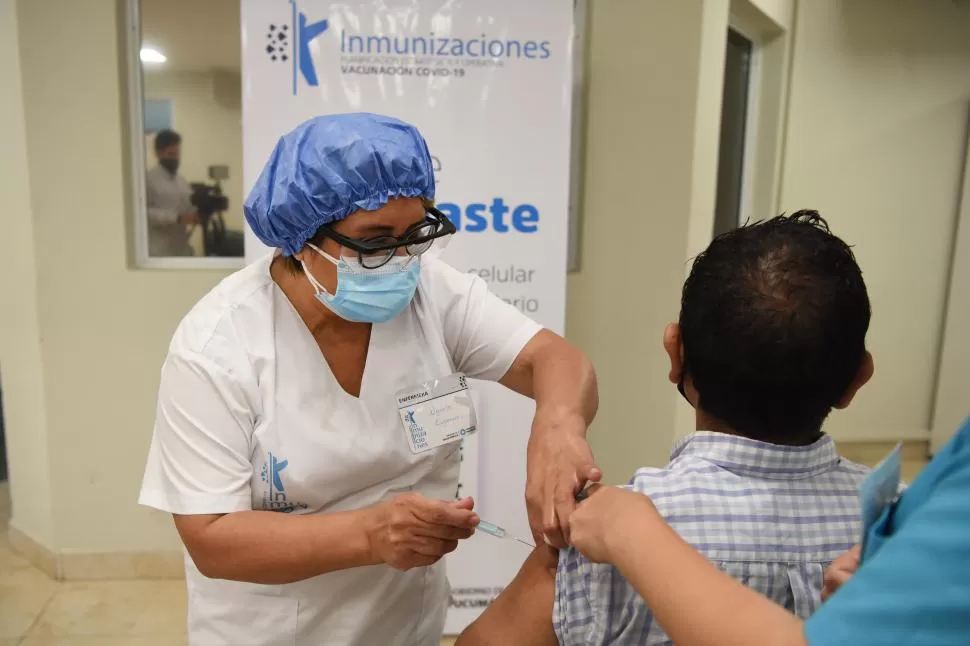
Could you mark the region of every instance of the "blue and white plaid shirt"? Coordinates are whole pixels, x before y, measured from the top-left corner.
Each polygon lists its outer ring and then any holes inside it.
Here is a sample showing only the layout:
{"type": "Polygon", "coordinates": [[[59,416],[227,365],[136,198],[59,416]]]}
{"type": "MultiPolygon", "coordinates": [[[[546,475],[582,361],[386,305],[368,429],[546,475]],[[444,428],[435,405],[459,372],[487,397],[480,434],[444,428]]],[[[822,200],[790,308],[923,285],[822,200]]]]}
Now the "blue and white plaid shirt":
{"type": "MultiPolygon", "coordinates": [[[[628,487],[649,496],[668,523],[685,539],[723,571],[805,619],[819,606],[825,567],[858,541],[861,528],[858,488],[869,469],[840,458],[832,440],[827,435],[808,447],[779,446],[719,433],[697,432],[677,444],[667,468],[641,468],[628,487]]],[[[638,594],[612,566],[591,563],[574,550],[562,551],[558,566],[553,624],[562,645],[627,644],[671,644],[638,594]]]]}

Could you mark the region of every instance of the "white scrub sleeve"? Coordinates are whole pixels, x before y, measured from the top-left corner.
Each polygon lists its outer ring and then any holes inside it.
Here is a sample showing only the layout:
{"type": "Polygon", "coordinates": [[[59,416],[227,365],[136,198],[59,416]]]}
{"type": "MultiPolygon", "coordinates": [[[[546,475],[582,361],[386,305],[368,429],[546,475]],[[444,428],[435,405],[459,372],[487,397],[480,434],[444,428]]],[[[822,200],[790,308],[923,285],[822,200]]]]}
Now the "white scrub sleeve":
{"type": "Polygon", "coordinates": [[[169,354],[162,369],[155,427],[139,503],[175,514],[219,514],[252,509],[250,485],[253,469],[249,458],[254,417],[252,403],[239,379],[206,357],[199,354],[180,352],[169,354]]]}
{"type": "Polygon", "coordinates": [[[526,344],[542,329],[541,325],[490,291],[486,282],[477,276],[460,272],[442,261],[434,261],[432,270],[435,282],[436,300],[441,308],[446,344],[458,370],[471,377],[484,380],[497,381],[506,374],[526,344]]]}

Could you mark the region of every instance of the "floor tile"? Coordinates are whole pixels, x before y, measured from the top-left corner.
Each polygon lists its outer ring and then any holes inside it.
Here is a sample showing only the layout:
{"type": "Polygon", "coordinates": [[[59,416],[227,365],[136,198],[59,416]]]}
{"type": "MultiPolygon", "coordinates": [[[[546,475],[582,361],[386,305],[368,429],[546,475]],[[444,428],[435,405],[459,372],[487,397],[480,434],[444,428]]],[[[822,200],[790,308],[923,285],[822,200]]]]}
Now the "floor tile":
{"type": "Polygon", "coordinates": [[[58,584],[51,580],[43,572],[31,567],[25,567],[0,576],[0,638],[7,639],[23,637],[35,623],[56,592],[58,584]]]}
{"type": "Polygon", "coordinates": [[[40,638],[101,636],[180,636],[184,634],[186,622],[186,604],[185,583],[181,581],[133,581],[70,583],[64,583],[41,617],[30,636],[40,638]]]}
{"type": "Polygon", "coordinates": [[[13,572],[19,570],[29,567],[29,563],[24,559],[10,549],[8,546],[0,545],[0,577],[13,572]]]}

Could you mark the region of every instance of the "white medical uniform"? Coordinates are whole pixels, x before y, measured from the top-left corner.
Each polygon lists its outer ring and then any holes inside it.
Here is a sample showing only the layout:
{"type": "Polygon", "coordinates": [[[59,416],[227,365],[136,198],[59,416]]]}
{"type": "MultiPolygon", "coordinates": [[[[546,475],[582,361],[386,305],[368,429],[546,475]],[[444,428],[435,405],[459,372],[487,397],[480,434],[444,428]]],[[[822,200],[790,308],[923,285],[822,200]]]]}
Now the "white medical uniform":
{"type": "MultiPolygon", "coordinates": [[[[367,507],[408,491],[436,499],[454,499],[461,462],[457,443],[416,455],[411,454],[396,407],[395,392],[427,380],[461,371],[472,378],[498,380],[541,326],[489,292],[482,279],[459,272],[439,260],[424,258],[415,300],[394,320],[373,326],[359,399],[347,394],[335,379],[309,330],[269,274],[271,255],[226,278],[191,310],[177,329],[162,371],[156,423],[139,503],[176,514],[220,514],[254,509],[303,514],[331,513],[367,507]]],[[[209,579],[201,574],[186,554],[189,642],[191,646],[342,646],[433,645],[440,639],[449,595],[444,563],[401,573],[387,566],[355,568],[285,585],[264,585],[209,579]]]]}

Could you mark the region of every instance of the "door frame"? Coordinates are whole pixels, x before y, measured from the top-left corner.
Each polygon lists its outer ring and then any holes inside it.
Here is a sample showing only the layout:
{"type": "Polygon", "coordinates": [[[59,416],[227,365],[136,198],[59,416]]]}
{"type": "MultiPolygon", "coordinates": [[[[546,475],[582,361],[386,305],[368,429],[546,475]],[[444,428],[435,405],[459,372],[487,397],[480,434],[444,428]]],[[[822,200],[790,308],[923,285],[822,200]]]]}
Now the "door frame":
{"type": "Polygon", "coordinates": [[[954,224],[948,290],[942,326],[933,409],[931,416],[931,453],[935,453],[947,443],[959,425],[970,413],[970,337],[967,333],[970,328],[970,104],[968,104],[967,116],[966,142],[964,151],[963,182],[957,202],[957,211],[954,224]]]}

